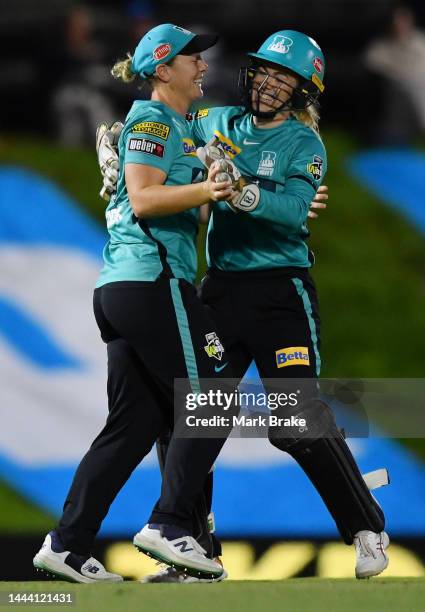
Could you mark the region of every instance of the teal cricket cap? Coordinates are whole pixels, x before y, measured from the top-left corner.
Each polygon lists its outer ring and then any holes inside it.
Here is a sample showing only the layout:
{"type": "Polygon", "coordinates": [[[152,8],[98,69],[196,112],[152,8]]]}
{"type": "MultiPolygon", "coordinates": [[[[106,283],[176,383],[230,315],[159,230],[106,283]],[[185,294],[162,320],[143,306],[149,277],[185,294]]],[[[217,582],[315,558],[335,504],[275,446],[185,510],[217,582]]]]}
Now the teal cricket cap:
{"type": "Polygon", "coordinates": [[[157,66],[163,63],[167,63],[173,59],[178,54],[190,55],[195,53],[199,53],[213,46],[218,40],[218,36],[211,34],[196,34],[188,30],[176,25],[167,23],[155,27],[146,33],[139,42],[135,50],[131,63],[132,71],[137,74],[143,79],[153,75],[157,66]]]}

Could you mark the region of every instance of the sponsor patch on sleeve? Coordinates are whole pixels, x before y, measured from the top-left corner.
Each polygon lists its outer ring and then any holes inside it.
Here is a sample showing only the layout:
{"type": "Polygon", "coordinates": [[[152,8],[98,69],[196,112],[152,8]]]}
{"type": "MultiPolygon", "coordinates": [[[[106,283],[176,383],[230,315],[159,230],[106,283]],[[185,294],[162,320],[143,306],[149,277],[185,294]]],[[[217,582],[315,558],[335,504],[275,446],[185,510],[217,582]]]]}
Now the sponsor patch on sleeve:
{"type": "Polygon", "coordinates": [[[280,368],[297,365],[302,365],[309,366],[310,364],[309,354],[308,347],[288,347],[276,351],[276,362],[277,368],[280,368]]]}
{"type": "Polygon", "coordinates": [[[196,157],[196,146],[193,140],[189,138],[183,138],[183,147],[184,153],[185,155],[194,156],[196,157]]]}
{"type": "Polygon", "coordinates": [[[314,155],[312,161],[307,164],[307,171],[312,175],[315,180],[319,180],[322,176],[323,172],[323,159],[318,155],[314,155]]]}
{"type": "Polygon", "coordinates": [[[209,109],[200,109],[194,113],[194,119],[201,119],[207,117],[209,113],[209,109]]]}
{"type": "Polygon", "coordinates": [[[167,141],[170,131],[170,127],[167,125],[159,122],[145,121],[147,122],[136,123],[132,128],[132,133],[141,133],[150,134],[160,138],[167,141]]]}
{"type": "Polygon", "coordinates": [[[138,152],[149,154],[163,159],[165,152],[165,145],[156,142],[148,139],[142,138],[130,138],[128,144],[128,150],[138,152]]]}

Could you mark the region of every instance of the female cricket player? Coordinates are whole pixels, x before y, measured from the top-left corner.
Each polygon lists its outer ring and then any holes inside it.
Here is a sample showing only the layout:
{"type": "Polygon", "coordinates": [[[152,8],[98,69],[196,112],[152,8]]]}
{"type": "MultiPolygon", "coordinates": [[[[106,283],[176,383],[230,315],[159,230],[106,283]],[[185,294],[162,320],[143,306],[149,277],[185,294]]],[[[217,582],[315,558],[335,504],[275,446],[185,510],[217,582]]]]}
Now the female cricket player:
{"type": "Polygon", "coordinates": [[[309,395],[320,372],[320,325],[316,290],[309,271],[314,259],[306,244],[308,233],[306,222],[309,206],[326,172],[326,151],[318,133],[318,116],[316,102],[323,89],[325,62],[321,49],[313,39],[298,31],[282,30],[269,36],[256,53],[249,53],[252,65],[241,70],[240,81],[244,102],[243,106],[200,110],[192,119],[192,134],[195,142],[209,142],[200,157],[207,161],[224,154],[224,165],[235,179],[235,188],[241,188],[248,194],[232,208],[223,202],[215,203],[212,209],[207,238],[208,273],[202,284],[201,295],[203,302],[209,306],[237,378],[242,378],[253,358],[266,388],[268,379],[309,379],[306,402],[296,407],[296,416],[306,418],[309,428],[304,434],[286,432],[276,428],[269,428],[270,443],[294,457],[316,488],[334,519],[344,541],[348,544],[355,543],[357,555],[356,576],[362,578],[381,573],[389,563],[385,550],[389,542],[384,526],[383,512],[371,494],[340,431],[329,408],[313,394],[309,395]]]}
{"type": "MultiPolygon", "coordinates": [[[[138,77],[152,85],[151,101],[135,101],[127,117],[119,142],[121,163],[116,194],[112,197],[106,213],[109,240],[104,250],[104,264],[94,292],[94,313],[102,338],[107,345],[109,414],[106,424],[79,465],[64,505],[63,514],[56,529],[48,534],[33,563],[36,567],[77,582],[120,581],[122,577],[109,573],[90,553],[94,539],[112,502],[134,469],[149,452],[155,441],[173,423],[174,379],[188,379],[188,388],[194,393],[206,390],[200,379],[219,378],[215,370],[216,355],[228,362],[214,324],[197,296],[193,282],[197,268],[196,239],[199,207],[208,202],[227,198],[231,193],[230,181],[215,182],[218,168],[211,168],[205,181],[185,116],[190,105],[202,96],[202,79],[208,67],[199,53],[216,43],[216,36],[198,35],[171,24],[163,24],[151,30],[142,38],[132,58],[116,64],[112,73],[126,82],[138,77]]],[[[161,496],[146,526],[133,539],[138,548],[187,571],[219,579],[223,573],[222,566],[207,556],[191,533],[193,505],[230,429],[225,429],[222,438],[200,439],[171,439],[164,469],[161,496]]]]}
{"type": "MultiPolygon", "coordinates": [[[[326,171],[326,153],[318,132],[317,98],[323,90],[324,58],[319,46],[309,36],[293,31],[279,31],[268,38],[256,53],[251,53],[252,65],[242,70],[240,79],[244,96],[244,106],[200,110],[192,118],[192,137],[196,143],[209,143],[198,153],[207,166],[213,159],[222,159],[223,167],[233,178],[234,194],[226,203],[214,203],[209,226],[207,250],[209,270],[201,290],[202,298],[217,323],[236,377],[241,379],[253,358],[266,385],[269,378],[301,378],[314,380],[320,373],[320,351],[319,320],[316,291],[309,272],[313,259],[304,240],[309,236],[305,223],[311,201],[326,171]]],[[[271,427],[269,434],[271,444],[289,453],[297,460],[320,494],[347,544],[355,543],[357,556],[356,576],[360,578],[379,574],[389,564],[385,551],[389,541],[384,529],[384,517],[382,511],[370,493],[328,407],[312,395],[297,409],[297,417],[305,416],[311,425],[305,435],[290,434],[271,427]]],[[[164,579],[172,577],[172,569],[164,579]]]]}

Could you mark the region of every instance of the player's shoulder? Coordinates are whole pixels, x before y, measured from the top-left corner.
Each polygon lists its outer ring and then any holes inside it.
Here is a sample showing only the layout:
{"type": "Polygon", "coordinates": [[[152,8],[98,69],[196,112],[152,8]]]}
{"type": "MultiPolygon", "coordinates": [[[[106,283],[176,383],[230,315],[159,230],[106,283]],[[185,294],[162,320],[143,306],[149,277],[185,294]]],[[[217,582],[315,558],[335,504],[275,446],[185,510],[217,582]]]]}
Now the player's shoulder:
{"type": "Polygon", "coordinates": [[[296,118],[291,118],[290,127],[292,132],[291,137],[294,143],[298,147],[311,148],[321,150],[325,153],[325,147],[319,132],[296,118]]]}
{"type": "Polygon", "coordinates": [[[126,134],[139,135],[147,135],[155,136],[163,140],[167,140],[171,136],[178,130],[183,132],[186,124],[183,118],[177,119],[172,110],[167,108],[165,105],[156,103],[149,100],[136,100],[133,104],[127,116],[124,129],[126,134]]]}

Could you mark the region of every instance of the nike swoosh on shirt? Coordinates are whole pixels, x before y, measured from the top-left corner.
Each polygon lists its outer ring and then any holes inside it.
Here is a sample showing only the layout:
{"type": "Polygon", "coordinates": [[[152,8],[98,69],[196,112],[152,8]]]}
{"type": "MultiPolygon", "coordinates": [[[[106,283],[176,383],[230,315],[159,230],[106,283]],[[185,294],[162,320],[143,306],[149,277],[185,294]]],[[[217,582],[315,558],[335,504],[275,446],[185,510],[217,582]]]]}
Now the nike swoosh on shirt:
{"type": "Polygon", "coordinates": [[[217,366],[216,364],[215,368],[215,372],[218,373],[222,371],[228,364],[228,362],[227,362],[221,366],[217,366]]]}
{"type": "Polygon", "coordinates": [[[250,141],[245,138],[243,142],[243,144],[248,145],[257,145],[261,143],[254,141],[250,141]]]}

